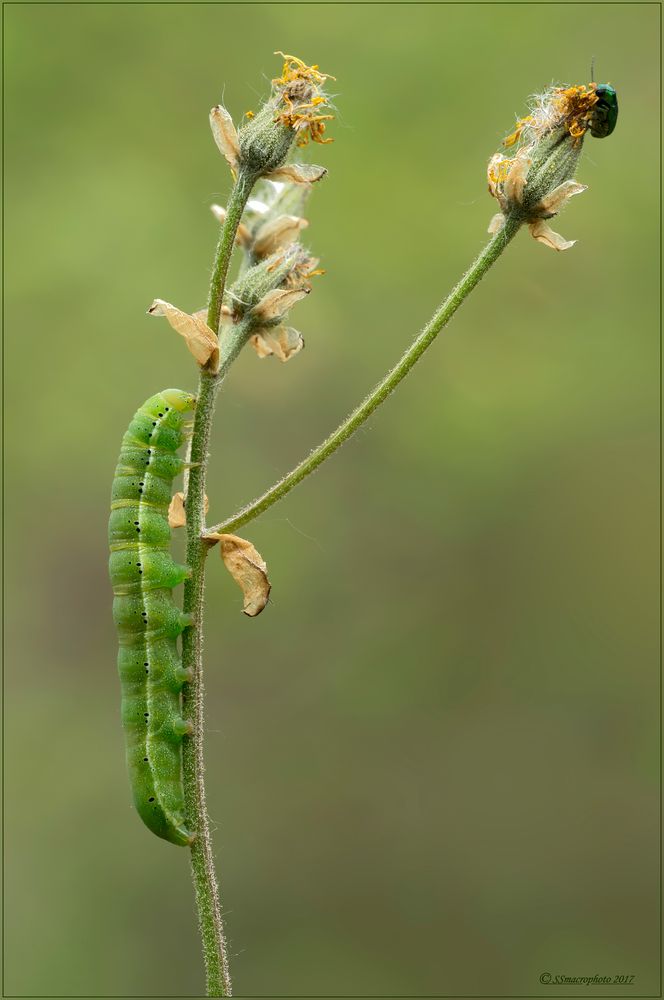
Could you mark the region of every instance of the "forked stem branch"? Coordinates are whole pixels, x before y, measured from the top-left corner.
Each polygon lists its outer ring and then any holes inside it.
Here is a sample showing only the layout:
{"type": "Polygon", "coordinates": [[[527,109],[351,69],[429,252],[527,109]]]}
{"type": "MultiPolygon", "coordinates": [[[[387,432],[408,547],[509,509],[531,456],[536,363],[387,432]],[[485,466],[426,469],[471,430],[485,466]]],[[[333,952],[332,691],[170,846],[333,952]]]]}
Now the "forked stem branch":
{"type": "MultiPolygon", "coordinates": [[[[198,832],[191,849],[191,862],[205,963],[208,997],[231,996],[231,984],[218,885],[207,811],[204,778],[204,700],[202,652],[205,560],[207,549],[204,506],[209,442],[216,395],[221,381],[244,344],[240,336],[230,342],[219,372],[201,371],[191,444],[191,462],[186,499],[187,521],[187,563],[191,568],[191,576],[185,583],[183,609],[194,616],[194,624],[183,633],[183,666],[191,671],[192,678],[183,690],[183,714],[192,724],[192,734],[184,741],[183,768],[187,825],[198,832]]],[[[398,362],[368,396],[328,438],[286,476],[262,496],[209,532],[231,532],[251,521],[279,500],[330,456],[359,428],[405,377],[516,234],[522,222],[522,218],[508,217],[502,229],[493,237],[398,362]]],[[[238,227],[254,181],[240,173],[232,192],[216,252],[209,298],[207,321],[210,328],[218,332],[227,273],[238,227]]]]}
{"type": "Polygon", "coordinates": [[[209,533],[233,532],[251,521],[285,496],[336,451],[369,417],[400,383],[450,320],[460,306],[517,233],[524,220],[521,216],[508,216],[502,229],[495,234],[397,363],[366,398],[329,436],[289,473],[261,496],[224,521],[208,529],[209,533]]]}

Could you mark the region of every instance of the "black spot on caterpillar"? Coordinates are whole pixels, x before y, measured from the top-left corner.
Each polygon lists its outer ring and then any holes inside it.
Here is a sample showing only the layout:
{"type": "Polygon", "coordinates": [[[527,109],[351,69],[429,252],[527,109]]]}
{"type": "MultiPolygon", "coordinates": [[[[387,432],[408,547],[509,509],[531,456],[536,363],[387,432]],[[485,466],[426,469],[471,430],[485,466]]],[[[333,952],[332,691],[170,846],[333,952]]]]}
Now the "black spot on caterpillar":
{"type": "Polygon", "coordinates": [[[182,429],[184,414],[194,408],[195,397],[180,390],[168,389],[148,399],[134,416],[123,439],[112,490],[109,535],[110,551],[109,570],[114,593],[113,614],[119,637],[118,667],[122,688],[122,719],[125,736],[127,763],[135,806],[144,823],[158,836],[180,846],[190,845],[195,835],[185,826],[180,744],[190,728],[181,715],[181,688],[189,678],[181,663],[176,639],[192,620],[174,605],[170,591],[190,574],[187,567],[176,564],[169,553],[170,533],[167,517],[173,479],[185,466],[177,452],[184,440],[182,429]]]}

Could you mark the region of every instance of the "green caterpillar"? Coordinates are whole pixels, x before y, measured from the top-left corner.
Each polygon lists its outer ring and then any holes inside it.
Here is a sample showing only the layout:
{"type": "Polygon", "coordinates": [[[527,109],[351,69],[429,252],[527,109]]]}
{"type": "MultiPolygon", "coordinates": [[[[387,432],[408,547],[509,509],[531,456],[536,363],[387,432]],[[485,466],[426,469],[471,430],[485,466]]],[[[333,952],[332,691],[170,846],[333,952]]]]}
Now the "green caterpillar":
{"type": "Polygon", "coordinates": [[[178,389],[168,389],[149,398],[134,416],[123,439],[112,490],[109,535],[110,550],[109,571],[114,593],[113,614],[119,637],[118,667],[122,686],[122,721],[125,734],[127,763],[135,806],[144,823],[158,836],[180,846],[190,845],[195,835],[186,828],[184,816],[184,796],[181,773],[181,742],[191,730],[181,713],[181,689],[190,676],[182,667],[176,639],[193,620],[174,605],[170,591],[190,574],[188,567],[176,564],[169,553],[170,529],[167,518],[173,479],[186,465],[177,453],[184,440],[184,414],[195,407],[195,397],[178,389]]]}

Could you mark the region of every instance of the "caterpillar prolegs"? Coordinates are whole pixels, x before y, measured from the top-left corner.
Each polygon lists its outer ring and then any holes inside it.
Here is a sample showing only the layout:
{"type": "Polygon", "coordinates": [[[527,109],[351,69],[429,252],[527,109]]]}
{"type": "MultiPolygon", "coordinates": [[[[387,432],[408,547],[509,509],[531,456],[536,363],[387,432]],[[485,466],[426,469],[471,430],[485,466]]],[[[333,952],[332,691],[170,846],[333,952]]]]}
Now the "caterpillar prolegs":
{"type": "Polygon", "coordinates": [[[109,530],[110,557],[109,568],[114,595],[113,614],[119,637],[118,667],[122,686],[122,721],[125,734],[127,763],[135,806],[144,823],[158,836],[178,845],[190,845],[195,835],[185,827],[184,798],[181,771],[181,744],[184,735],[190,731],[181,714],[181,689],[189,676],[182,666],[176,638],[191,622],[191,617],[182,613],[172,601],[171,590],[189,575],[188,567],[176,564],[169,553],[170,529],[167,518],[173,479],[186,465],[177,453],[184,440],[183,425],[187,411],[194,409],[195,397],[181,390],[168,389],[149,398],[134,416],[123,439],[112,490],[109,530]]]}

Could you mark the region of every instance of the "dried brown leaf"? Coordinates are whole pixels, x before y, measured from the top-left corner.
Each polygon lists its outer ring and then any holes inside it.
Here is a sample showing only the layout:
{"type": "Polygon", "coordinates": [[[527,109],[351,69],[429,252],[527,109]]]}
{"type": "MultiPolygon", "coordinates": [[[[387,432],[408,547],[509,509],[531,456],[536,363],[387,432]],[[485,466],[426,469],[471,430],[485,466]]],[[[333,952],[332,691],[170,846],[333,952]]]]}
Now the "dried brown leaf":
{"type": "MultiPolygon", "coordinates": [[[[171,502],[168,509],[168,523],[170,528],[173,529],[186,526],[186,516],[184,502],[184,492],[176,492],[172,498],[171,502]]],[[[209,503],[207,495],[204,496],[204,510],[207,515],[209,508],[209,503]]]]}
{"type": "Polygon", "coordinates": [[[255,617],[264,609],[268,601],[271,587],[267,575],[266,563],[252,544],[241,537],[229,534],[209,533],[206,538],[220,542],[220,553],[226,567],[243,592],[244,602],[243,613],[250,617],[255,617]]]}
{"type": "Polygon", "coordinates": [[[168,523],[170,528],[174,529],[186,526],[186,518],[184,506],[184,492],[176,492],[172,498],[171,502],[168,509],[168,523]]]}
{"type": "Polygon", "coordinates": [[[209,364],[213,371],[218,370],[219,360],[219,351],[217,337],[207,325],[200,311],[192,315],[185,313],[171,304],[161,299],[155,299],[148,311],[149,315],[163,316],[167,319],[171,327],[184,338],[188,348],[198,363],[202,367],[209,364]]]}

